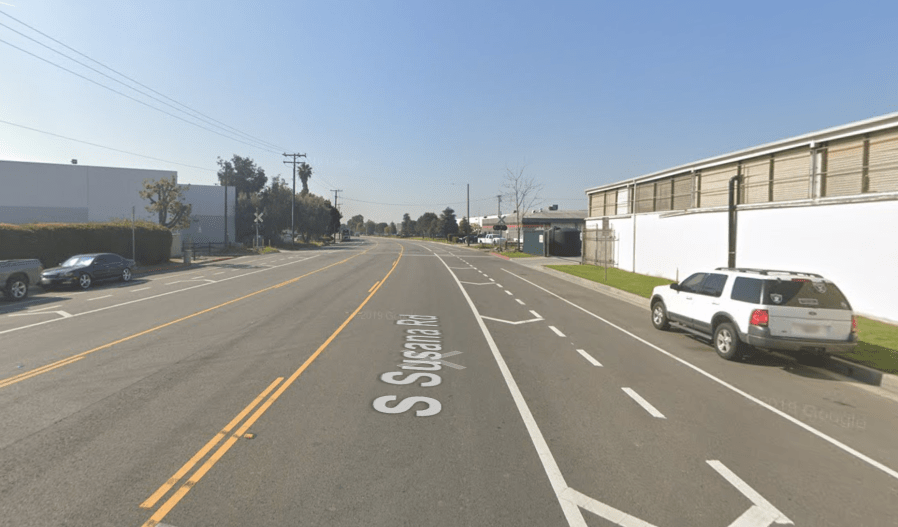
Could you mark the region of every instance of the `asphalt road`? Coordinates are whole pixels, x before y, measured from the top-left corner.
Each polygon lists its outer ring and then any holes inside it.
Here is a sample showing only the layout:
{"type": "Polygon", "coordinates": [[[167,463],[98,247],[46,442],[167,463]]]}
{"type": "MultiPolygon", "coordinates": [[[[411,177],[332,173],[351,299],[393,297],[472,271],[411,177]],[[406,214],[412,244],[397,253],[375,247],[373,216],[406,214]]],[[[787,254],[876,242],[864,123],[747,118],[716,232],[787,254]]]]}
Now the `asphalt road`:
{"type": "Polygon", "coordinates": [[[645,310],[522,265],[461,246],[364,237],[329,249],[246,257],[93,289],[39,294],[24,303],[0,302],[0,525],[18,526],[431,526],[768,526],[898,526],[898,402],[774,356],[757,354],[738,364],[721,361],[708,344],[683,333],[654,331],[645,310]]]}

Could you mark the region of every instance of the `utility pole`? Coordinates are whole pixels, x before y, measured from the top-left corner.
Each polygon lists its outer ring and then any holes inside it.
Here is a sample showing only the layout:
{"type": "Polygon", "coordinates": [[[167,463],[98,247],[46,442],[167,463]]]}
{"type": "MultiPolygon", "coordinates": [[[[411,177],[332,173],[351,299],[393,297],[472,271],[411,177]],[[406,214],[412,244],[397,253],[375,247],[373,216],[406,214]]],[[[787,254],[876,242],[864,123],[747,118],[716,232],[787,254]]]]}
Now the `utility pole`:
{"type": "Polygon", "coordinates": [[[334,202],[334,208],[338,210],[339,212],[339,209],[337,205],[338,193],[344,191],[341,189],[332,190],[334,189],[330,190],[335,193],[334,202]]]}
{"type": "MultiPolygon", "coordinates": [[[[330,191],[334,192],[334,207],[339,213],[339,209],[337,204],[338,194],[338,193],[344,191],[341,189],[333,189],[330,191]]],[[[338,234],[341,234],[339,232],[335,232],[334,234],[334,238],[335,242],[338,234]]],[[[339,231],[339,226],[337,228],[339,231]]]]}
{"type": "Polygon", "coordinates": [[[467,190],[467,200],[466,219],[466,223],[468,224],[468,228],[470,231],[470,184],[466,184],[467,190]]]}
{"type": "Polygon", "coordinates": [[[291,202],[291,248],[295,248],[295,203],[296,171],[296,162],[298,157],[306,157],[306,154],[297,154],[299,153],[290,154],[284,153],[283,156],[288,157],[293,157],[292,161],[284,161],[285,164],[292,163],[293,167],[293,188],[291,202]]]}

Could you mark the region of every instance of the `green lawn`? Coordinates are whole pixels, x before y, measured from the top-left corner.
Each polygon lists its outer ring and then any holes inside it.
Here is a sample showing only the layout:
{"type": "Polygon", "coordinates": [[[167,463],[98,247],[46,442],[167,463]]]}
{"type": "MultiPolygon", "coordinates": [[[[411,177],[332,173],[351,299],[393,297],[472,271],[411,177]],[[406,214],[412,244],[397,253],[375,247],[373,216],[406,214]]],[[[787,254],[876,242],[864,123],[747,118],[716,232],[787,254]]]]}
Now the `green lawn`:
{"type": "Polygon", "coordinates": [[[527,258],[537,256],[528,253],[512,251],[504,252],[497,253],[510,258],[527,258]]]}
{"type": "MultiPolygon", "coordinates": [[[[889,373],[898,374],[898,326],[884,323],[858,316],[859,344],[853,352],[839,357],[889,373]]],[[[666,279],[641,275],[613,268],[608,268],[606,282],[604,268],[590,265],[551,265],[547,267],[623,290],[649,299],[653,288],[658,285],[666,285],[674,282],[666,279]]]]}
{"type": "Polygon", "coordinates": [[[607,268],[607,282],[605,278],[605,268],[589,265],[550,265],[546,267],[607,285],[650,299],[653,288],[659,285],[666,285],[674,282],[667,279],[636,274],[614,268],[607,268]]]}
{"type": "Polygon", "coordinates": [[[889,373],[898,374],[898,326],[892,325],[858,316],[859,344],[852,353],[844,356],[845,359],[875,368],[889,373]]]}

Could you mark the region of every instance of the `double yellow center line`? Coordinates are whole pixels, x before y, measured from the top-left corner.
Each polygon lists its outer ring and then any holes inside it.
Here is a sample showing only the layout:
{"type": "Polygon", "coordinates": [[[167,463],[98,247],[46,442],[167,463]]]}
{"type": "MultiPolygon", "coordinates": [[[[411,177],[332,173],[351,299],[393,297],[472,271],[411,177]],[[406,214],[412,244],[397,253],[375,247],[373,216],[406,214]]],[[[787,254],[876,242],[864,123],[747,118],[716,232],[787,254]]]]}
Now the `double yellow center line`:
{"type": "Polygon", "coordinates": [[[226,440],[180,488],[144,523],[142,527],[156,527],[164,518],[224,455],[292,384],[341,332],[361,310],[386,281],[398,265],[405,248],[401,246],[399,256],[382,280],[369,290],[369,294],[362,302],[318,349],[281,385],[282,377],[277,378],[224,428],[219,432],[170,478],[146,500],[139,507],[150,509],[166,494],[201,460],[248,414],[273,390],[280,384],[276,391],[226,440]]]}
{"type": "Polygon", "coordinates": [[[364,254],[376,247],[376,246],[345,259],[315,270],[300,276],[223,303],[132,335],[77,354],[38,368],[4,379],[0,381],[0,388],[4,388],[28,379],[73,363],[88,355],[140,337],[193,318],[241,301],[259,294],[288,285],[308,276],[346,262],[364,254]]]}

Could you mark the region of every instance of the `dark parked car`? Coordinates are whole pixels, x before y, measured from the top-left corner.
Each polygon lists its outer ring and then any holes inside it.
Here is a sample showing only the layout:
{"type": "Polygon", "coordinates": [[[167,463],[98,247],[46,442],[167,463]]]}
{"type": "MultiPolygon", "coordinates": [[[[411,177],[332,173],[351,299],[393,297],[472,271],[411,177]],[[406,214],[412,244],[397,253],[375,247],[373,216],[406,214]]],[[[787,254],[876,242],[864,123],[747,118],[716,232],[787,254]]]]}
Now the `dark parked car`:
{"type": "Polygon", "coordinates": [[[135,262],[115,254],[108,253],[74,255],[57,267],[44,270],[41,274],[41,285],[47,289],[60,285],[67,284],[76,285],[82,289],[88,289],[96,281],[118,279],[126,282],[131,280],[135,262]]]}

